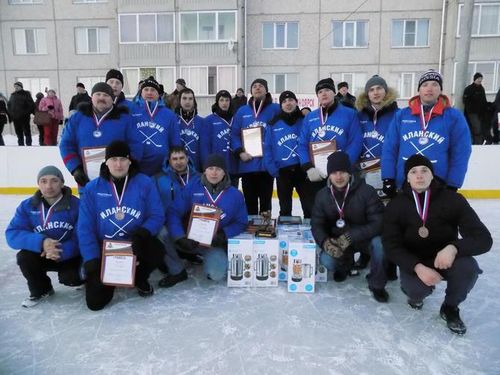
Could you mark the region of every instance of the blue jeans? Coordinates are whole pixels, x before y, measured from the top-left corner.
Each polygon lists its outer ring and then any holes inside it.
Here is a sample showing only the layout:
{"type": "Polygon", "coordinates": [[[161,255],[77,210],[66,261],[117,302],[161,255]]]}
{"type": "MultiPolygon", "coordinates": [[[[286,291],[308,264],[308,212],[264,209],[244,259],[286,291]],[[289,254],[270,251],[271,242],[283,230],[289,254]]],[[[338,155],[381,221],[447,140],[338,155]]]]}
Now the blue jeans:
{"type": "MultiPolygon", "coordinates": [[[[384,288],[387,282],[386,267],[387,260],[386,260],[380,236],[377,236],[371,239],[369,247],[369,252],[371,257],[370,264],[370,272],[367,278],[369,287],[373,289],[380,289],[384,288]]],[[[342,267],[346,268],[345,265],[341,265],[337,260],[323,251],[320,253],[320,263],[326,267],[329,271],[335,271],[342,267]]],[[[354,247],[357,247],[354,242],[354,247]]]]}
{"type": "MultiPolygon", "coordinates": [[[[199,247],[192,253],[200,255],[204,258],[203,267],[205,276],[209,276],[212,280],[217,281],[222,280],[226,275],[228,267],[227,251],[220,248],[213,248],[199,247]]],[[[164,244],[165,252],[164,260],[170,274],[176,275],[185,270],[185,265],[183,260],[178,255],[175,245],[171,239],[166,228],[164,226],[157,237],[164,244]]]]}

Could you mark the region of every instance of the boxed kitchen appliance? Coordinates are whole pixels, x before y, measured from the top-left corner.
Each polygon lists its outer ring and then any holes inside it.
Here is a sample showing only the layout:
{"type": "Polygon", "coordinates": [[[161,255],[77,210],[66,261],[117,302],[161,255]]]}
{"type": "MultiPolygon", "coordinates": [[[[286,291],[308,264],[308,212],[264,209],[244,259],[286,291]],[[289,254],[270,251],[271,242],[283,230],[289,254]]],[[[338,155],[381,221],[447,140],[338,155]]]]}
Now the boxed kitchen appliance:
{"type": "Polygon", "coordinates": [[[288,273],[287,277],[288,281],[288,291],[295,293],[313,293],[315,289],[316,250],[316,243],[306,242],[302,241],[290,241],[288,249],[288,273]]]}

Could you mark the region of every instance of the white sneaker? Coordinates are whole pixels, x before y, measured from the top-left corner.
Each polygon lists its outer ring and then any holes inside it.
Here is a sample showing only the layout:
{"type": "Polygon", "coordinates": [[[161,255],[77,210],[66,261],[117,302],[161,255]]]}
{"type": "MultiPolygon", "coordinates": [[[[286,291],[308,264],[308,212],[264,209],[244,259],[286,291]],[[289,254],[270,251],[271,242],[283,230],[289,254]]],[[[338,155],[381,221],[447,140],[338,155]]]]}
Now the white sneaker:
{"type": "Polygon", "coordinates": [[[27,298],[22,302],[22,306],[26,308],[30,308],[35,306],[41,302],[54,294],[54,289],[50,289],[49,291],[37,297],[35,296],[31,296],[27,298]]]}

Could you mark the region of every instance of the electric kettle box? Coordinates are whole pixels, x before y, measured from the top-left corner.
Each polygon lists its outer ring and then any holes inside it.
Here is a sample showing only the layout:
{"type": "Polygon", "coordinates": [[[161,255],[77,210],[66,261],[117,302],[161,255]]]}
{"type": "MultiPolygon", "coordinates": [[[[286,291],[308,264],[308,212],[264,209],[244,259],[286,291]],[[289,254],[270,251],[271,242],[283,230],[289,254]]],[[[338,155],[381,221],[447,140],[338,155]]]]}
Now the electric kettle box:
{"type": "Polygon", "coordinates": [[[293,231],[290,232],[286,231],[280,231],[278,236],[279,244],[279,281],[286,282],[287,280],[288,258],[289,246],[289,242],[292,241],[298,242],[302,241],[302,236],[301,232],[293,231]]]}
{"type": "Polygon", "coordinates": [[[289,241],[288,262],[288,291],[294,293],[314,293],[315,289],[316,251],[316,244],[314,243],[301,241],[289,241]]]}
{"type": "Polygon", "coordinates": [[[275,287],[278,285],[279,267],[279,240],[276,238],[271,239],[255,238],[253,242],[253,286],[258,287],[275,287]]]}
{"type": "Polygon", "coordinates": [[[228,287],[251,287],[253,282],[254,274],[254,267],[253,269],[254,259],[253,246],[254,236],[249,233],[243,233],[235,237],[228,239],[228,270],[227,275],[228,287]]]}

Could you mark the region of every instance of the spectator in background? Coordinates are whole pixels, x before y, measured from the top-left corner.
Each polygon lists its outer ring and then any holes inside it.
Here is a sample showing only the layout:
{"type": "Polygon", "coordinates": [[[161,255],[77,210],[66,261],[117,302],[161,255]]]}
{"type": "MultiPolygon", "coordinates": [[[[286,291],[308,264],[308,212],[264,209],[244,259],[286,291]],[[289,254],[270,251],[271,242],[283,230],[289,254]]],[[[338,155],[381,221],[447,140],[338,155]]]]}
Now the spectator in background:
{"type": "Polygon", "coordinates": [[[338,92],[336,96],[336,99],[343,105],[354,109],[355,105],[356,97],[350,94],[349,91],[349,87],[348,83],[344,81],[345,82],[339,82],[337,86],[338,92]]]}
{"type": "Polygon", "coordinates": [[[176,80],[176,88],[171,94],[167,96],[166,100],[166,104],[168,108],[174,111],[179,107],[180,97],[180,92],[186,88],[186,81],[182,78],[180,78],[176,80]]]}
{"type": "Polygon", "coordinates": [[[130,109],[132,105],[132,102],[126,99],[124,92],[123,94],[124,79],[123,75],[120,71],[115,69],[112,69],[107,72],[106,77],[106,83],[112,88],[114,97],[114,103],[117,106],[124,106],[130,109]]]}
{"type": "Polygon", "coordinates": [[[493,103],[492,123],[493,131],[493,141],[494,145],[499,143],[500,123],[500,87],[496,95],[495,100],[493,103]]]}
{"type": "Polygon", "coordinates": [[[4,140],[2,135],[5,124],[9,123],[10,121],[10,117],[9,113],[7,109],[7,99],[1,92],[0,94],[0,146],[4,146],[5,145],[4,140]]]}
{"type": "Polygon", "coordinates": [[[39,144],[40,146],[44,146],[44,125],[40,124],[36,124],[36,113],[40,111],[40,103],[43,98],[44,98],[44,94],[42,92],[38,92],[36,95],[35,108],[35,117],[34,121],[36,126],[37,126],[39,133],[39,144]]]}
{"type": "Polygon", "coordinates": [[[463,94],[464,111],[468,122],[472,137],[472,143],[477,145],[485,144],[491,144],[492,140],[490,128],[490,123],[487,116],[488,110],[488,104],[486,99],[485,90],[482,85],[483,75],[478,72],[474,74],[473,83],[466,87],[463,94]]]}
{"type": "Polygon", "coordinates": [[[44,126],[44,145],[50,146],[51,145],[57,145],[57,139],[59,123],[61,123],[64,118],[62,104],[60,100],[56,95],[55,90],[51,89],[47,93],[47,97],[40,100],[39,107],[39,111],[47,111],[51,119],[50,123],[44,126]]]}
{"type": "Polygon", "coordinates": [[[247,104],[247,98],[245,95],[243,88],[238,88],[235,95],[232,99],[232,104],[233,112],[236,113],[239,108],[247,104]]]}
{"type": "Polygon", "coordinates": [[[71,115],[73,111],[77,110],[77,105],[83,102],[91,103],[91,98],[88,94],[85,88],[84,84],[80,82],[76,84],[77,93],[71,98],[71,100],[69,108],[70,115],[71,115]]]}
{"type": "Polygon", "coordinates": [[[17,81],[14,85],[14,90],[9,99],[8,106],[8,110],[11,115],[18,140],[18,146],[32,146],[32,141],[30,125],[30,117],[32,113],[34,115],[35,105],[30,92],[23,89],[23,84],[17,81]]]}

